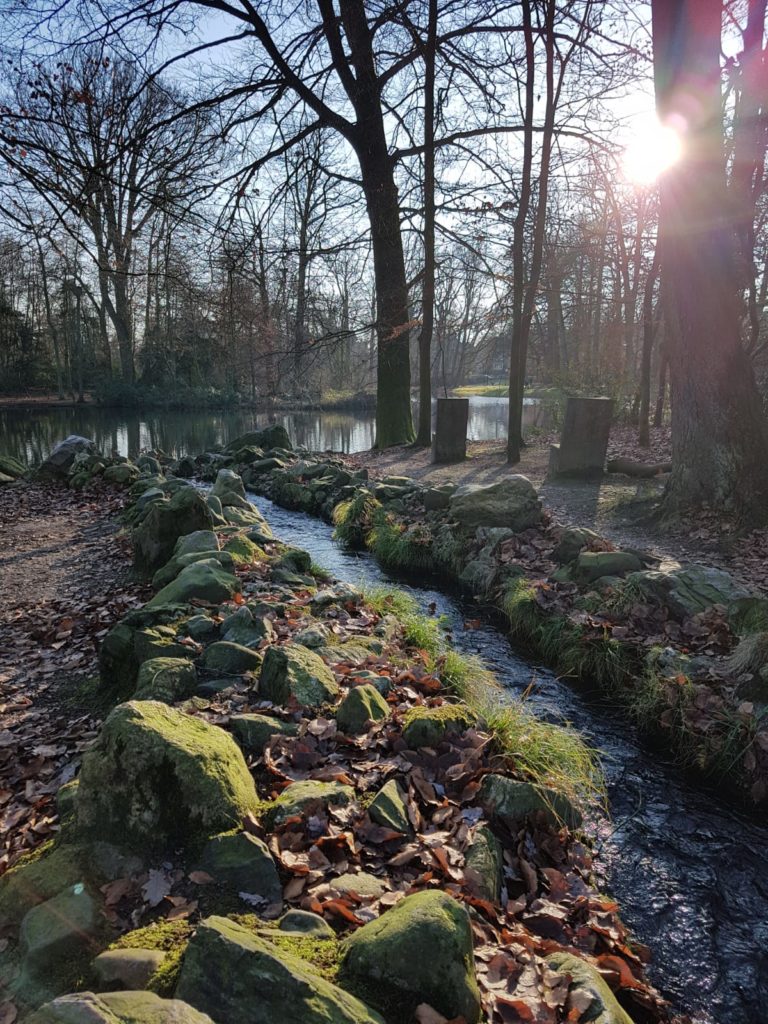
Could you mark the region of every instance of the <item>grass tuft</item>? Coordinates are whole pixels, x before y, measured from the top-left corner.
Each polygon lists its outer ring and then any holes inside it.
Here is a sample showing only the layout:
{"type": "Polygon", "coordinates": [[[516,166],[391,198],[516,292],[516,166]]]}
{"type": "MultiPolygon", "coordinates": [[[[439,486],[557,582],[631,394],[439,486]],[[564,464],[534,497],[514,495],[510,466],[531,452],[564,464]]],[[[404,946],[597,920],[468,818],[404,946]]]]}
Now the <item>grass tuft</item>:
{"type": "Polygon", "coordinates": [[[352,497],[337,504],[332,511],[332,520],[335,527],[334,538],[347,548],[360,549],[369,547],[370,537],[373,531],[376,517],[382,507],[380,502],[366,489],[361,489],[352,497]]]}

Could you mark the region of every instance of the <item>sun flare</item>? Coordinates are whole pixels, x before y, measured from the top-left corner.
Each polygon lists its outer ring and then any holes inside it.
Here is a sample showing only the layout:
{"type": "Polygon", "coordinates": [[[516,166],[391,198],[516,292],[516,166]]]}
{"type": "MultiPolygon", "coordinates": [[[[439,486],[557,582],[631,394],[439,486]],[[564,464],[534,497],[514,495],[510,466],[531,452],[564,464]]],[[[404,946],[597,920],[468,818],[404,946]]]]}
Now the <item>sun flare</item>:
{"type": "Polygon", "coordinates": [[[653,116],[636,125],[631,139],[624,151],[622,162],[623,170],[626,178],[637,185],[650,186],[667,170],[679,160],[682,154],[682,142],[680,136],[673,128],[663,125],[653,116]]]}

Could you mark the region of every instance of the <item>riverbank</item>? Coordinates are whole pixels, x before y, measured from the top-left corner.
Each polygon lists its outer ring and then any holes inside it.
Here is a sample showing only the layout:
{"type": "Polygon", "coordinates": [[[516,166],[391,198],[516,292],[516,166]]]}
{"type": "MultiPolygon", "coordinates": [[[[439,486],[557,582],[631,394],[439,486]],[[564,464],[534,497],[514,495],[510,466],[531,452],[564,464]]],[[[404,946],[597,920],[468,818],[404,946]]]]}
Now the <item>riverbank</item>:
{"type": "Polygon", "coordinates": [[[440,574],[506,616],[512,636],[557,670],[591,688],[630,715],[653,742],[672,752],[683,770],[728,788],[735,799],[758,805],[768,799],[768,737],[761,718],[768,699],[762,677],[766,600],[721,570],[697,564],[686,568],[660,564],[651,553],[617,545],[587,529],[557,527],[543,511],[537,493],[527,479],[506,473],[465,496],[451,484],[425,488],[412,478],[392,477],[371,481],[367,468],[339,461],[282,454],[271,459],[254,458],[234,443],[229,454],[204,456],[198,463],[204,474],[227,461],[243,472],[249,487],[281,504],[334,520],[340,541],[369,549],[383,565],[405,572],[440,574]]]}
{"type": "MultiPolygon", "coordinates": [[[[215,1020],[234,1020],[260,992],[260,970],[278,971],[282,979],[271,1020],[378,1020],[376,1009],[390,1020],[499,1019],[578,1019],[603,1005],[607,1020],[626,1021],[604,981],[610,982],[637,1022],[670,1019],[669,1011],[643,982],[642,952],[630,946],[615,905],[589,888],[589,853],[561,824],[575,825],[596,780],[589,755],[573,734],[531,719],[516,702],[504,702],[486,672],[452,653],[435,620],[421,616],[398,593],[363,594],[318,577],[307,555],[276,540],[232,472],[217,473],[213,496],[206,500],[181,480],[160,476],[145,462],[145,474],[115,465],[106,477],[131,484],[134,558],[144,573],[156,569],[154,599],[110,632],[101,647],[99,701],[134,700],[110,713],[83,766],[78,787],[59,794],[62,825],[56,846],[0,881],[0,907],[18,919],[31,895],[40,904],[23,919],[21,951],[10,945],[5,967],[23,953],[16,994],[78,978],[83,985],[141,959],[150,989],[182,997],[215,1020]],[[84,915],[53,939],[32,926],[63,910],[65,898],[84,915]],[[89,969],[94,953],[128,925],[116,948],[89,969]],[[227,811],[245,832],[217,832],[227,811]],[[302,994],[309,983],[323,1007],[302,994]],[[237,958],[236,978],[226,967],[237,958]]],[[[91,473],[86,492],[102,486],[103,472],[91,473]]],[[[178,1020],[202,1020],[177,1007],[178,1020]]],[[[102,1004],[119,1009],[120,1001],[105,995],[102,1004]]]]}

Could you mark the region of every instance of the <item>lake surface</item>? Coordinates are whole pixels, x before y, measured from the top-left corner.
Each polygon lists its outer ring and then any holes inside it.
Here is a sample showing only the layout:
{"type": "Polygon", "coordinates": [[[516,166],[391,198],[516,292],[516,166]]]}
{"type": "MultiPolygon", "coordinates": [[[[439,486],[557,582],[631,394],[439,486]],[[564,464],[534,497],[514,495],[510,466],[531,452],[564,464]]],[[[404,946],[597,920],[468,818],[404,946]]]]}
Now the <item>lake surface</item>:
{"type": "MultiPolygon", "coordinates": [[[[375,418],[372,409],[350,412],[326,412],[315,410],[268,413],[239,409],[231,412],[206,410],[173,411],[123,409],[86,405],[79,407],[48,408],[34,407],[0,407],[0,451],[30,464],[42,461],[58,441],[70,434],[78,434],[93,439],[102,451],[109,453],[114,450],[125,456],[136,456],[141,450],[159,449],[175,457],[187,454],[195,455],[214,445],[223,444],[243,433],[275,423],[285,426],[294,443],[316,451],[330,450],[350,453],[372,448],[375,437],[375,418]]],[[[503,440],[507,435],[508,398],[471,397],[467,436],[472,440],[503,440]]],[[[535,399],[525,399],[525,427],[546,426],[547,408],[535,399]]]]}

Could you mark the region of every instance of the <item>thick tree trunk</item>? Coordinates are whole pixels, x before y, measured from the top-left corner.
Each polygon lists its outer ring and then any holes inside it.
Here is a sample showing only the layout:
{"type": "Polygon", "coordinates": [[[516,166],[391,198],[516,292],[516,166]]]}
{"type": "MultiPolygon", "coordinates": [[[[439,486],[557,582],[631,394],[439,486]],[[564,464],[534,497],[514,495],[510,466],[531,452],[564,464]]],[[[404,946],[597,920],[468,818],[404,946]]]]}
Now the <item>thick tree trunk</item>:
{"type": "Polygon", "coordinates": [[[720,82],[721,0],[653,0],[653,33],[657,104],[663,121],[686,118],[685,156],[661,182],[660,229],[662,292],[665,305],[672,394],[673,469],[666,498],[668,512],[673,515],[707,506],[729,513],[745,523],[768,519],[768,431],[751,365],[740,338],[740,301],[733,222],[729,222],[726,196],[720,82]]]}
{"type": "Polygon", "coordinates": [[[653,313],[653,294],[659,271],[658,256],[656,252],[645,284],[645,290],[643,300],[643,336],[641,360],[639,424],[638,444],[643,447],[650,447],[650,442],[649,422],[650,416],[651,374],[651,361],[656,329],[653,313]]]}
{"type": "Polygon", "coordinates": [[[431,442],[431,402],[432,398],[431,377],[431,353],[434,329],[435,273],[435,151],[434,100],[436,41],[438,10],[438,0],[430,0],[427,44],[425,53],[424,118],[424,275],[422,291],[422,324],[419,340],[419,419],[417,445],[428,446],[431,442]]]}
{"type": "Polygon", "coordinates": [[[659,373],[657,395],[653,423],[654,427],[660,427],[663,425],[665,404],[666,400],[667,382],[669,363],[666,345],[662,344],[660,348],[659,373]]]}

